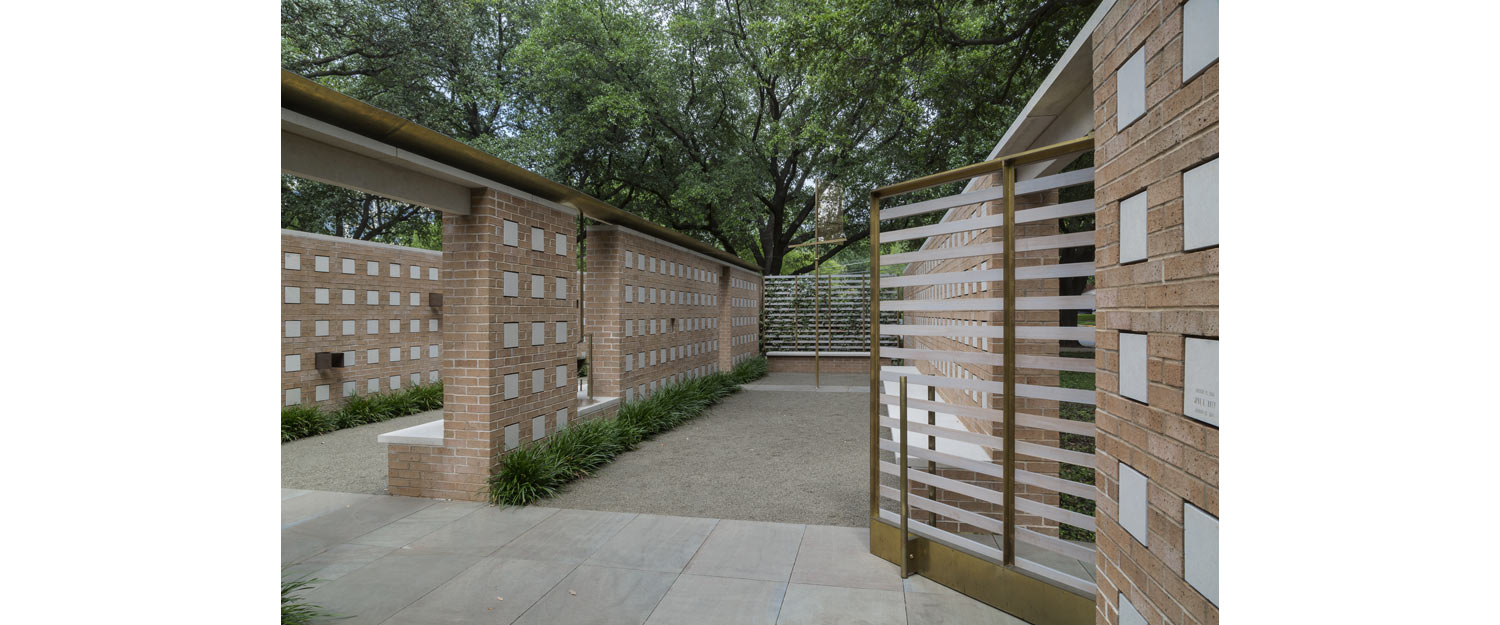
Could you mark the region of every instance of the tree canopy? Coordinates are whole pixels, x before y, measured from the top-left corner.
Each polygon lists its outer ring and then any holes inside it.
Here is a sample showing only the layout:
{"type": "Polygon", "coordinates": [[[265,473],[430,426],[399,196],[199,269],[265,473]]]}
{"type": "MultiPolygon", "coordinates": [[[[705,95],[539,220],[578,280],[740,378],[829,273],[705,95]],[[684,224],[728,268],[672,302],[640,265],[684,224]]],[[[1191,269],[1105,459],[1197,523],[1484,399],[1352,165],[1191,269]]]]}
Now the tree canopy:
{"type": "Polygon", "coordinates": [[[760,264],[769,274],[810,270],[814,255],[789,248],[812,238],[814,187],[819,180],[837,180],[848,191],[843,203],[848,243],[818,249],[825,261],[868,237],[868,189],[982,159],[1076,34],[1098,0],[836,0],[283,0],[282,61],[284,67],[760,264]]]}

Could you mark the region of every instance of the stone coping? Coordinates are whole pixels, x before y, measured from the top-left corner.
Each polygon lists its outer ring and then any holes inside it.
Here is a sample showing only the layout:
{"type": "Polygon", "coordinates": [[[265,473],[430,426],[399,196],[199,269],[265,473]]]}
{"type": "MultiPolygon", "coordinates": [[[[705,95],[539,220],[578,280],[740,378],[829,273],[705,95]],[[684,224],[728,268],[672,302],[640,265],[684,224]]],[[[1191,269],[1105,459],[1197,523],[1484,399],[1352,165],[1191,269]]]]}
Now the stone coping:
{"type": "MultiPolygon", "coordinates": [[[[851,351],[824,351],[817,354],[819,357],[862,357],[867,358],[871,356],[868,351],[859,352],[851,351]]],[[[815,353],[811,351],[771,351],[766,353],[766,357],[813,357],[815,353]]]]}
{"type": "Polygon", "coordinates": [[[621,402],[619,397],[596,397],[593,403],[585,403],[587,398],[580,398],[579,402],[578,415],[580,419],[599,411],[612,407],[618,406],[621,402]]]}
{"type": "Polygon", "coordinates": [[[433,421],[379,435],[376,440],[380,443],[389,443],[415,445],[440,446],[444,445],[444,422],[442,418],[433,421]]]}

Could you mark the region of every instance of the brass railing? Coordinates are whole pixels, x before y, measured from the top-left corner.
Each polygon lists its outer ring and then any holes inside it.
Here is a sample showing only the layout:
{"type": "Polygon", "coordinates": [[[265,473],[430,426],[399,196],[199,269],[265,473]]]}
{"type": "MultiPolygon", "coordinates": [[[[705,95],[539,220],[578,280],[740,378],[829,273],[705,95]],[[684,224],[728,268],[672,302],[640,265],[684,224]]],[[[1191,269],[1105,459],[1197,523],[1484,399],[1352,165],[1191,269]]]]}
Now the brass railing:
{"type": "MultiPolygon", "coordinates": [[[[991,363],[1003,366],[1003,381],[998,394],[1002,396],[1001,416],[1002,436],[987,448],[1000,447],[1003,478],[1000,558],[986,558],[956,545],[963,541],[945,541],[912,533],[909,470],[907,375],[899,376],[899,441],[896,455],[899,478],[899,525],[882,518],[880,476],[882,380],[881,371],[881,324],[877,321],[870,326],[869,473],[869,505],[872,553],[899,564],[903,577],[916,572],[1038,625],[1057,623],[1094,623],[1094,597],[1077,586],[1058,583],[1029,562],[1016,566],[1016,450],[1017,299],[1016,294],[1016,196],[1078,183],[1084,176],[1057,175],[1056,186],[1047,187],[1029,179],[1025,189],[1017,189],[1017,167],[1083,153],[1095,147],[1092,135],[874,189],[870,197],[870,320],[881,319],[881,221],[1004,199],[1003,215],[970,220],[969,224],[944,223],[908,229],[891,240],[909,240],[933,233],[954,233],[966,228],[996,227],[1002,230],[1003,241],[966,253],[962,250],[934,250],[899,254],[907,262],[925,262],[996,253],[1003,257],[1001,272],[979,271],[973,281],[1003,282],[1001,301],[972,299],[976,306],[999,305],[1003,313],[1003,332],[965,335],[1002,338],[1004,359],[991,363]],[[968,193],[900,206],[882,213],[881,201],[912,192],[995,173],[1001,174],[1000,190],[968,193]]],[[[935,499],[936,450],[935,384],[928,380],[928,428],[913,425],[927,435],[928,499],[935,499]]],[[[1020,366],[1041,369],[1073,366],[1030,356],[1020,366]]],[[[915,302],[899,310],[996,310],[992,308],[947,308],[915,302]]],[[[929,350],[890,349],[892,356],[920,357],[929,350]]],[[[926,504],[931,524],[936,506],[930,500],[926,504]]],[[[894,279],[892,283],[914,285],[914,281],[894,279]]],[[[920,328],[909,333],[920,337],[927,330],[920,328]]],[[[1092,201],[1087,207],[1070,210],[1092,212],[1092,201]]],[[[1092,172],[1082,172],[1092,182],[1092,172]]]]}

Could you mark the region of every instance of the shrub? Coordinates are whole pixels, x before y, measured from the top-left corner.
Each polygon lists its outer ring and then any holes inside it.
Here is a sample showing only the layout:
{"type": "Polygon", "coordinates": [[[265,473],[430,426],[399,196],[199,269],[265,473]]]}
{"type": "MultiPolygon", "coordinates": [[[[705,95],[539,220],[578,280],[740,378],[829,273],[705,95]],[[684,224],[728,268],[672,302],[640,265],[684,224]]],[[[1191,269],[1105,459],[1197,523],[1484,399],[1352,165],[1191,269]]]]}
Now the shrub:
{"type": "Polygon", "coordinates": [[[283,442],[333,431],[337,427],[330,417],[314,406],[295,405],[283,407],[281,425],[283,442]]]}
{"type": "Polygon", "coordinates": [[[767,369],[764,357],[746,361],[729,373],[717,373],[663,387],[649,397],[623,404],[614,418],[594,420],[576,424],[541,441],[529,443],[506,456],[499,471],[488,480],[490,502],[503,505],[525,505],[556,494],[568,482],[593,472],[643,441],[699,416],[711,406],[738,390],[738,385],[764,376],[767,369]]]}
{"type": "Polygon", "coordinates": [[[304,625],[320,621],[350,618],[349,616],[337,616],[301,598],[299,594],[312,588],[313,584],[322,580],[313,579],[300,579],[292,581],[283,581],[281,593],[281,625],[304,625]]]}
{"type": "Polygon", "coordinates": [[[333,431],[378,422],[440,408],[443,404],[443,384],[439,383],[413,386],[403,390],[383,394],[357,395],[347,398],[341,408],[331,413],[325,412],[315,406],[289,406],[282,409],[282,441],[286,442],[333,431]]]}

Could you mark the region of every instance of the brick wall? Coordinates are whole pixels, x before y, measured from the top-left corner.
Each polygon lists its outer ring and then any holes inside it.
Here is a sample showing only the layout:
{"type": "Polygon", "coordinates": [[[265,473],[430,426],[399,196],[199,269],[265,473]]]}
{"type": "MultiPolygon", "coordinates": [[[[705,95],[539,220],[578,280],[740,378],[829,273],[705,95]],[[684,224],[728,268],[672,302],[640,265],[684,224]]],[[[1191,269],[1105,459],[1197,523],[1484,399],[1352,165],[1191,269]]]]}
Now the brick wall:
{"type": "Polygon", "coordinates": [[[1217,407],[1218,284],[1217,199],[1218,120],[1217,3],[1207,0],[1120,1],[1108,12],[1093,35],[1093,52],[1097,230],[1097,363],[1098,615],[1099,624],[1131,623],[1176,624],[1217,623],[1218,426],[1217,407]]]}
{"type": "Polygon", "coordinates": [[[729,370],[739,363],[760,354],[759,328],[763,291],[763,278],[758,274],[736,267],[725,267],[725,273],[721,279],[722,291],[722,300],[726,305],[721,310],[720,341],[729,348],[721,351],[719,365],[724,370],[729,370]]]}
{"type": "MultiPolygon", "coordinates": [[[[730,314],[736,298],[746,297],[731,286],[733,279],[759,285],[759,276],[637,232],[615,226],[593,226],[588,229],[589,245],[585,313],[586,331],[593,335],[595,364],[590,376],[596,397],[619,397],[627,401],[646,396],[665,385],[725,369],[731,337],[748,331],[735,325],[738,333],[731,335],[727,330],[738,317],[730,314]]],[[[754,334],[754,324],[747,330],[754,334]]]]}
{"type": "Polygon", "coordinates": [[[487,188],[474,193],[470,215],[444,214],[443,280],[446,287],[443,376],[445,383],[444,438],[441,446],[390,444],[388,452],[390,494],[477,500],[485,497],[485,481],[505,453],[525,441],[542,439],[576,416],[576,308],[575,215],[565,209],[487,188]]]}
{"type": "Polygon", "coordinates": [[[351,395],[381,392],[439,381],[442,367],[442,309],[432,305],[431,294],[441,292],[442,252],[284,230],[282,234],[282,342],[282,404],[313,404],[332,411],[351,395]],[[316,369],[315,354],[319,352],[342,353],[345,367],[316,369]]]}

